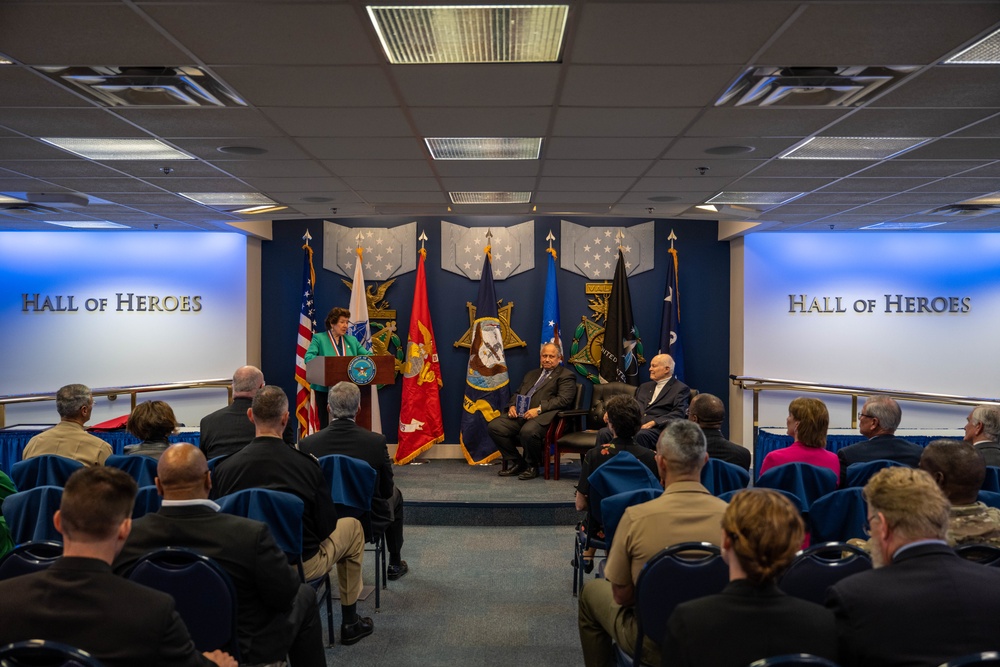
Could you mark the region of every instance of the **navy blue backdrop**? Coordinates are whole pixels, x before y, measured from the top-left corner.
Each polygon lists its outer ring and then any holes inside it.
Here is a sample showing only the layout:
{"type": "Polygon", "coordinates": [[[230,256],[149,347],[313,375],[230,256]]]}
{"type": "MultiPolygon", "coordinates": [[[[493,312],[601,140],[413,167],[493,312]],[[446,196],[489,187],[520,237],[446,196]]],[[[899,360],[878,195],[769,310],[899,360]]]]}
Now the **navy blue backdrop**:
{"type": "MultiPolygon", "coordinates": [[[[645,362],[640,370],[641,380],[648,380],[648,360],[657,352],[671,228],[676,234],[680,265],[681,334],[684,345],[686,383],[702,392],[714,393],[727,403],[729,367],[729,243],[717,241],[717,224],[703,221],[659,220],[655,222],[655,269],[629,278],[635,322],[643,341],[645,362]]],[[[317,320],[320,328],[328,310],[334,306],[348,307],[350,294],[340,275],[323,269],[323,220],[275,222],[273,240],[262,243],[262,369],[268,383],[282,386],[294,404],[294,359],[301,291],[302,235],[309,229],[315,251],[317,320]]],[[[427,288],[444,383],[441,395],[446,443],[457,443],[468,349],[453,347],[469,327],[466,302],[475,302],[478,282],[441,269],[440,218],[412,217],[338,218],[335,223],[349,227],[394,227],[416,220],[418,232],[427,231],[427,288]]],[[[547,260],[545,237],[550,229],[559,237],[561,218],[585,226],[633,226],[649,219],[532,217],[456,216],[447,221],[469,227],[504,227],[535,220],[535,269],[495,283],[498,300],[513,301],[512,327],[528,346],[505,350],[514,389],[526,371],[537,365],[547,260]]],[[[574,332],[582,316],[590,316],[584,286],[588,279],[561,269],[558,274],[562,336],[568,358],[574,332]]],[[[385,296],[396,312],[398,336],[406,344],[416,271],[399,276],[385,296]]],[[[397,385],[379,391],[383,428],[390,442],[396,442],[401,388],[397,385]]],[[[579,377],[585,388],[584,405],[589,403],[591,382],[579,377]]]]}

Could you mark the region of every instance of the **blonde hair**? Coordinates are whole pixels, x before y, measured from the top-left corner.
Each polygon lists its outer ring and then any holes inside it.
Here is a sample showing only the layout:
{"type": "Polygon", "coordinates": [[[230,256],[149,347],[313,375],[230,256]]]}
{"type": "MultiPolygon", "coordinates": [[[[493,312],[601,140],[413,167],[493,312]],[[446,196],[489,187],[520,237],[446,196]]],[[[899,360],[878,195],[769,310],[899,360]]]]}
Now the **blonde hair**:
{"type": "Polygon", "coordinates": [[[945,539],[949,521],[950,503],[931,475],[923,470],[903,467],[885,468],[872,476],[863,490],[863,496],[872,512],[881,513],[887,526],[908,540],[923,539],[945,539]]]}
{"type": "Polygon", "coordinates": [[[820,399],[800,397],[793,400],[789,406],[789,414],[800,423],[796,431],[798,441],[807,446],[822,449],[826,448],[826,439],[829,422],[829,413],[827,407],[820,399]]]}
{"type": "Polygon", "coordinates": [[[733,552],[750,581],[755,584],[770,582],[786,569],[801,546],[804,536],[804,523],[799,513],[790,501],[777,491],[761,488],[742,490],[733,496],[723,516],[722,527],[731,541],[733,552]]]}

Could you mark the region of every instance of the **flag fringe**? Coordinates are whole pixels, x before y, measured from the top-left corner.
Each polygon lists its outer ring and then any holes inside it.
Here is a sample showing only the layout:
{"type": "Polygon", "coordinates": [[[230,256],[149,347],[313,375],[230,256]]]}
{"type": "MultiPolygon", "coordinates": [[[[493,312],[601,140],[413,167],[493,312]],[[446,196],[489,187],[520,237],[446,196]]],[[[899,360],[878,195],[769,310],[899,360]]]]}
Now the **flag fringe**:
{"type": "Polygon", "coordinates": [[[431,448],[431,447],[444,441],[444,435],[441,436],[429,441],[413,452],[411,453],[401,460],[394,460],[395,465],[405,465],[409,463],[418,456],[431,448]]]}

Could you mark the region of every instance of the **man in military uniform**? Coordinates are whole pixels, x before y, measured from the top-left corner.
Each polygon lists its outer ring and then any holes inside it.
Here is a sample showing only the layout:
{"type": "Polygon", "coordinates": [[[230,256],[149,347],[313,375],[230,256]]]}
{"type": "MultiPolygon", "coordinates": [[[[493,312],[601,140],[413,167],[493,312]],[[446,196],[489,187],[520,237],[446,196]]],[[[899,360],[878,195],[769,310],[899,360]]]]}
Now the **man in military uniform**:
{"type": "Polygon", "coordinates": [[[927,444],[918,466],[930,474],[941,488],[951,504],[949,526],[946,538],[951,546],[966,544],[986,544],[1000,546],[1000,511],[976,500],[986,474],[984,456],[968,442],[940,439],[927,444]]]}

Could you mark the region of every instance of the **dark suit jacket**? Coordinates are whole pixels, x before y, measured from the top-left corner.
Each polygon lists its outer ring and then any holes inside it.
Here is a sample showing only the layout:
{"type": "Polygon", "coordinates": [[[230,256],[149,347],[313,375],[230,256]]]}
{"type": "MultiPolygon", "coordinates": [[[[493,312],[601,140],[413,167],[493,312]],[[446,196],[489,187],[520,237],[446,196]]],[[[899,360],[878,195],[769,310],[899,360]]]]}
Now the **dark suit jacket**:
{"type": "Polygon", "coordinates": [[[249,488],[263,488],[289,492],[301,498],[305,504],[303,519],[303,560],[308,560],[318,552],[318,545],[335,530],[338,516],[327,484],[315,458],[273,437],[260,437],[254,439],[245,447],[218,464],[213,473],[213,496],[218,497],[249,488]]]}
{"type": "Polygon", "coordinates": [[[703,428],[707,443],[707,450],[710,457],[737,465],[749,471],[751,460],[750,450],[727,440],[722,434],[721,429],[713,429],[703,428]]]}
{"type": "Polygon", "coordinates": [[[97,559],[73,557],[64,557],[44,571],[12,578],[0,583],[0,645],[31,639],[42,639],[59,642],[88,651],[108,667],[215,665],[197,651],[182,620],[175,610],[173,597],[114,575],[109,565],[97,559]]]}
{"type": "Polygon", "coordinates": [[[238,603],[238,628],[242,660],[248,664],[262,664],[284,660],[292,639],[288,624],[293,602],[299,588],[299,577],[275,542],[266,524],[241,517],[218,513],[207,505],[162,507],[158,513],[148,514],[134,521],[131,533],[114,565],[115,572],[124,573],[142,556],[150,551],[169,546],[188,548],[213,559],[229,574],[236,590],[238,603]]]}
{"type": "Polygon", "coordinates": [[[651,380],[639,386],[636,397],[643,409],[643,423],[650,421],[655,421],[657,429],[661,429],[671,421],[678,419],[687,419],[687,411],[690,401],[690,389],[675,377],[671,377],[654,404],[649,404],[657,384],[651,380]]]}
{"type": "Polygon", "coordinates": [[[829,589],[826,605],[836,614],[840,651],[840,663],[845,665],[890,667],[935,666],[954,658],[982,651],[997,650],[1000,640],[1000,570],[962,559],[944,544],[927,544],[909,548],[896,555],[890,565],[845,578],[829,589]]]}
{"type": "Polygon", "coordinates": [[[833,660],[837,658],[836,630],[833,614],[819,605],[785,595],[775,584],[756,586],[744,579],[730,582],[720,594],[707,596],[678,605],[668,621],[662,652],[662,667],[743,667],[758,659],[780,655],[804,652],[833,660]]]}
{"type": "MultiPolygon", "coordinates": [[[[235,397],[232,404],[203,417],[200,423],[200,447],[207,459],[230,454],[241,449],[255,437],[255,427],[246,414],[252,403],[252,398],[235,397]]],[[[295,430],[293,421],[291,418],[283,433],[283,440],[289,444],[295,444],[295,430]]]]}
{"type": "Polygon", "coordinates": [[[915,468],[918,464],[923,451],[921,446],[892,435],[878,435],[866,441],[857,443],[840,449],[837,453],[840,463],[840,479],[842,485],[846,483],[846,470],[848,465],[860,462],[866,462],[883,459],[890,460],[915,468]]]}
{"type": "MultiPolygon", "coordinates": [[[[571,409],[575,400],[577,384],[574,373],[564,366],[557,366],[552,372],[544,384],[539,387],[531,397],[530,408],[538,408],[542,411],[534,421],[543,426],[550,424],[559,410],[571,409]]],[[[525,395],[529,392],[542,373],[540,366],[528,372],[515,393],[525,395]]],[[[508,404],[508,408],[515,405],[516,394],[512,396],[508,404]]]]}
{"type": "Polygon", "coordinates": [[[973,446],[983,454],[987,466],[1000,466],[1000,445],[996,442],[985,441],[983,442],[977,443],[973,446]]]}

